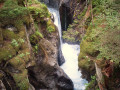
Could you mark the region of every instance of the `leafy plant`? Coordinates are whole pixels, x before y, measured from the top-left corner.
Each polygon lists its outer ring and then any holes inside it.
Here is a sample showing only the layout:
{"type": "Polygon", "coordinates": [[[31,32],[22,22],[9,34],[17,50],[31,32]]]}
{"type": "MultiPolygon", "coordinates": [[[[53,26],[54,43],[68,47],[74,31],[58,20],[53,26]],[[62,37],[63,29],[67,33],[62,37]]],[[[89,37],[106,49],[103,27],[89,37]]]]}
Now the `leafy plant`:
{"type": "Polygon", "coordinates": [[[25,56],[24,52],[23,54],[22,52],[19,56],[20,58],[21,56],[21,58],[25,56]]]}
{"type": "Polygon", "coordinates": [[[14,38],[11,43],[13,46],[18,47],[20,45],[18,43],[14,38]]]}
{"type": "Polygon", "coordinates": [[[19,39],[18,40],[20,43],[24,43],[26,41],[23,39],[19,39]]]}

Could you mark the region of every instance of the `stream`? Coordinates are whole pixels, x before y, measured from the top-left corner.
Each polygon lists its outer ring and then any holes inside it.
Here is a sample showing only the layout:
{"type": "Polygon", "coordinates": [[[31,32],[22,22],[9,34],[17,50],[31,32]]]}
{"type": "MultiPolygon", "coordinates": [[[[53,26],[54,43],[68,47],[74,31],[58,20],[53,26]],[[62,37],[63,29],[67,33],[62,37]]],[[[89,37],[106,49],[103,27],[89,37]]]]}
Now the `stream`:
{"type": "Polygon", "coordinates": [[[88,83],[86,80],[81,78],[81,74],[82,75],[80,71],[78,71],[78,57],[80,50],[80,45],[73,45],[65,43],[62,42],[61,26],[60,17],[59,10],[52,8],[48,7],[49,11],[54,15],[54,24],[58,27],[60,39],[60,44],[63,55],[65,59],[65,62],[61,67],[68,76],[70,77],[73,82],[74,86],[74,90],[85,90],[85,84],[88,83]]]}

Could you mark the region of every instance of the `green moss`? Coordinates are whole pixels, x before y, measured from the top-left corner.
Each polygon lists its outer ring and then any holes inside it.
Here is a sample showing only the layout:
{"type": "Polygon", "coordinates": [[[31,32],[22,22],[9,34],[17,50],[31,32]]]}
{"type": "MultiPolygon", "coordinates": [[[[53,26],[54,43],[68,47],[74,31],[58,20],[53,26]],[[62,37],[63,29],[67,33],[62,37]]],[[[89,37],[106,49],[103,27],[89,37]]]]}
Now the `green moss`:
{"type": "Polygon", "coordinates": [[[43,38],[43,35],[38,31],[35,32],[35,33],[30,36],[30,41],[32,45],[36,45],[39,41],[40,38],[43,38]]]}
{"type": "Polygon", "coordinates": [[[77,16],[78,19],[82,19],[82,18],[85,14],[87,10],[86,6],[81,13],[77,16]]]}
{"type": "Polygon", "coordinates": [[[21,51],[19,51],[19,57],[23,59],[21,60],[24,60],[26,64],[29,60],[30,58],[30,52],[29,48],[27,48],[21,51]]]}
{"type": "Polygon", "coordinates": [[[25,63],[23,59],[20,57],[19,56],[19,55],[15,56],[14,58],[10,59],[9,63],[15,68],[19,68],[20,69],[19,67],[23,64],[24,64],[24,67],[22,68],[25,68],[25,64],[23,63],[25,63]]]}
{"type": "Polygon", "coordinates": [[[78,66],[79,64],[79,67],[85,70],[89,71],[91,66],[92,64],[93,66],[93,62],[91,61],[88,60],[90,59],[82,59],[81,61],[80,59],[78,66]]]}
{"type": "Polygon", "coordinates": [[[37,0],[28,0],[28,5],[36,4],[40,4],[41,3],[37,0]]]}
{"type": "Polygon", "coordinates": [[[49,13],[46,5],[41,3],[38,4],[29,6],[28,8],[31,13],[32,13],[35,20],[37,17],[42,17],[40,18],[46,17],[50,17],[50,13],[49,13]]]}
{"type": "Polygon", "coordinates": [[[13,74],[12,74],[15,81],[17,85],[20,89],[21,90],[28,90],[29,88],[29,82],[27,74],[27,70],[25,69],[21,72],[23,73],[13,74]]]}
{"type": "Polygon", "coordinates": [[[49,32],[54,32],[55,31],[55,27],[52,25],[51,25],[47,26],[48,33],[49,32]]]}
{"type": "Polygon", "coordinates": [[[19,69],[20,70],[24,68],[25,68],[26,65],[25,64],[29,61],[30,57],[30,53],[29,48],[28,50],[27,48],[23,50],[18,52],[18,55],[13,58],[10,60],[9,61],[10,64],[14,67],[19,69]]]}
{"type": "Polygon", "coordinates": [[[55,31],[55,27],[52,21],[49,19],[49,21],[47,21],[47,28],[48,32],[54,32],[55,31]]]}
{"type": "Polygon", "coordinates": [[[43,38],[43,35],[38,31],[36,31],[35,34],[37,37],[42,38],[43,38]]]}
{"type": "Polygon", "coordinates": [[[0,48],[0,62],[3,60],[7,60],[14,56],[15,54],[16,56],[16,52],[15,49],[9,44],[7,43],[3,46],[5,47],[0,48]]]}
{"type": "Polygon", "coordinates": [[[16,1],[12,0],[6,0],[6,1],[3,8],[0,9],[0,14],[1,12],[0,16],[0,20],[3,21],[5,19],[9,19],[9,18],[13,19],[24,15],[28,13],[26,12],[28,12],[26,7],[24,7],[18,6],[16,1]],[[12,7],[11,8],[11,6],[12,6],[12,7]],[[23,14],[23,12],[24,12],[24,13],[23,14]]]}
{"type": "Polygon", "coordinates": [[[92,75],[91,80],[87,85],[85,90],[92,90],[94,87],[94,90],[100,90],[97,84],[96,78],[97,77],[93,76],[92,75]]]}
{"type": "Polygon", "coordinates": [[[3,26],[8,25],[14,25],[18,30],[19,32],[20,27],[17,26],[21,26],[21,24],[26,23],[28,24],[26,25],[29,25],[28,22],[29,21],[31,20],[27,18],[29,18],[29,11],[26,7],[20,6],[19,6],[17,1],[15,0],[6,0],[3,7],[0,9],[0,14],[1,12],[0,17],[0,22],[1,20],[0,25],[1,26],[5,27],[3,26]]]}
{"type": "Polygon", "coordinates": [[[88,41],[84,40],[81,42],[80,49],[81,47],[81,52],[85,53],[89,55],[93,55],[96,51],[91,42],[86,42],[88,41]]]}
{"type": "Polygon", "coordinates": [[[18,39],[19,38],[17,34],[16,35],[13,31],[7,30],[3,30],[3,38],[6,40],[18,39]]]}

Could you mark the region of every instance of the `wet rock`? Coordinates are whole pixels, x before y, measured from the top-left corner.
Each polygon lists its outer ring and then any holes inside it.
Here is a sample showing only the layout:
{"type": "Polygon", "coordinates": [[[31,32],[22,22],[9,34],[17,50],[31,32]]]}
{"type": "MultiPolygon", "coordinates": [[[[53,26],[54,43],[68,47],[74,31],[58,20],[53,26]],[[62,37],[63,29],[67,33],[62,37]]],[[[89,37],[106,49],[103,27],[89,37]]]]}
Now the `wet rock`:
{"type": "Polygon", "coordinates": [[[64,0],[66,1],[63,0],[63,1],[60,6],[59,10],[60,14],[60,18],[61,22],[62,31],[66,31],[70,23],[71,25],[73,21],[73,12],[71,8],[72,8],[70,5],[70,0],[64,0]]]}
{"type": "Polygon", "coordinates": [[[58,57],[58,63],[60,67],[65,61],[64,57],[62,53],[61,48],[59,48],[58,57]]]}
{"type": "Polygon", "coordinates": [[[55,21],[54,16],[55,15],[51,14],[51,20],[54,22],[55,21]]]}
{"type": "Polygon", "coordinates": [[[59,88],[59,90],[73,90],[73,85],[71,84],[73,84],[71,80],[68,78],[63,76],[58,79],[58,84],[57,84],[59,88]]]}

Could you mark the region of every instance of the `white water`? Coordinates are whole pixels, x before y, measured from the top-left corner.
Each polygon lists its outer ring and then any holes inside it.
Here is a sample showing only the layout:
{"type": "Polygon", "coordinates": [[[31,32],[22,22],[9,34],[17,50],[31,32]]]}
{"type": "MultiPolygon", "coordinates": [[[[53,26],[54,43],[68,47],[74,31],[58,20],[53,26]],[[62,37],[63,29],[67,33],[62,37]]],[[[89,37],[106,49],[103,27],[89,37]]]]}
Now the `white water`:
{"type": "Polygon", "coordinates": [[[74,84],[74,90],[84,90],[85,88],[85,83],[87,83],[87,82],[86,80],[81,78],[81,73],[82,72],[78,71],[78,55],[80,50],[80,46],[78,45],[71,45],[66,43],[62,43],[61,36],[62,36],[61,33],[61,27],[60,18],[59,11],[53,8],[49,8],[49,11],[53,14],[55,19],[54,23],[58,28],[60,36],[61,43],[61,47],[63,55],[65,59],[65,62],[61,67],[68,76],[70,77],[74,84]]]}
{"type": "Polygon", "coordinates": [[[48,8],[48,9],[50,12],[51,13],[54,15],[54,20],[55,18],[54,23],[58,28],[60,39],[60,43],[62,43],[61,36],[61,26],[60,17],[59,10],[52,8],[48,8]]]}

